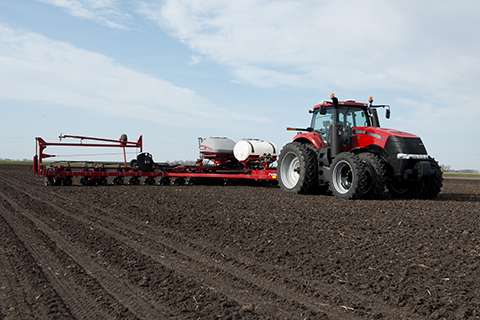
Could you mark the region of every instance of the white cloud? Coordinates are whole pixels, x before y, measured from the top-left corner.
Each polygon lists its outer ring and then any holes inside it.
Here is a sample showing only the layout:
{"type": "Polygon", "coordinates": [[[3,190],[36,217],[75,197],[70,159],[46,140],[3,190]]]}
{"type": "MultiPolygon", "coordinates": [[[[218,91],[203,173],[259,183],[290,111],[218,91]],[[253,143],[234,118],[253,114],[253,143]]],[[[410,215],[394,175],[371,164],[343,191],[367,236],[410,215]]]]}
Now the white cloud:
{"type": "Polygon", "coordinates": [[[414,86],[433,96],[439,88],[458,85],[459,80],[478,80],[480,61],[477,44],[475,52],[469,52],[471,39],[466,37],[462,25],[474,20],[480,6],[473,1],[465,1],[455,7],[440,5],[435,1],[416,2],[410,1],[399,2],[375,0],[355,1],[342,0],[318,1],[314,0],[294,1],[254,0],[235,1],[219,0],[164,0],[166,1],[143,2],[140,11],[144,16],[155,21],[177,38],[201,54],[229,67],[237,79],[257,85],[270,87],[280,85],[318,88],[319,84],[333,88],[367,88],[408,89],[414,86]]]}
{"type": "Polygon", "coordinates": [[[192,55],[189,63],[191,65],[195,65],[199,64],[202,60],[202,58],[200,56],[196,55],[192,55]]]}
{"type": "Polygon", "coordinates": [[[93,21],[111,28],[118,29],[126,29],[127,27],[126,23],[130,16],[122,11],[118,0],[36,0],[38,1],[64,9],[71,15],[80,18],[93,21]]]}
{"type": "Polygon", "coordinates": [[[201,128],[212,126],[219,127],[229,127],[229,121],[237,121],[245,117],[217,107],[212,103],[192,90],[180,87],[151,75],[139,72],[121,65],[110,58],[101,54],[77,48],[67,43],[50,39],[36,33],[15,30],[7,26],[0,24],[0,86],[0,100],[33,103],[41,108],[52,105],[78,110],[89,110],[119,117],[140,119],[165,124],[173,124],[178,123],[180,127],[187,126],[201,128]]]}

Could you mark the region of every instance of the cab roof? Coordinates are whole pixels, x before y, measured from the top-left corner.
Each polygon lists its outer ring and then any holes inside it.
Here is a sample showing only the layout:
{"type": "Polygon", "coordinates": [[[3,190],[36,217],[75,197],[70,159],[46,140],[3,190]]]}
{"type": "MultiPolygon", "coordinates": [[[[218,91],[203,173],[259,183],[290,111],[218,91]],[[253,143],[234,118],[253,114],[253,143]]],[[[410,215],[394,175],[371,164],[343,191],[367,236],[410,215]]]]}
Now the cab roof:
{"type": "MultiPolygon", "coordinates": [[[[338,105],[341,106],[355,107],[364,108],[368,107],[368,104],[363,102],[358,102],[354,100],[342,100],[344,101],[339,101],[338,105]]],[[[313,106],[313,110],[316,110],[322,107],[327,107],[325,108],[333,107],[333,103],[330,101],[324,101],[322,102],[317,104],[313,106]]]]}

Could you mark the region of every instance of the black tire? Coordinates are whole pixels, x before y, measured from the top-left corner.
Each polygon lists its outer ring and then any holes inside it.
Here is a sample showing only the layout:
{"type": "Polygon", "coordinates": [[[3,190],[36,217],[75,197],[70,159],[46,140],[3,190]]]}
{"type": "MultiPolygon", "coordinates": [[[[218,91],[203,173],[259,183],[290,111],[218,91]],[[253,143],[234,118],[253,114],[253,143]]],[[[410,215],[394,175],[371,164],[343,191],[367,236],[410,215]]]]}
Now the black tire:
{"type": "Polygon", "coordinates": [[[139,185],[140,183],[140,178],[136,176],[132,176],[129,180],[129,185],[139,185]]]}
{"type": "Polygon", "coordinates": [[[49,176],[45,176],[47,177],[44,177],[44,185],[47,186],[52,186],[54,185],[54,181],[53,177],[49,176]]]}
{"type": "Polygon", "coordinates": [[[329,171],[329,188],[333,195],[339,198],[348,199],[359,199],[365,196],[369,189],[370,189],[368,167],[366,163],[361,160],[359,156],[349,152],[343,152],[336,156],[333,161],[329,171]]]}
{"type": "Polygon", "coordinates": [[[399,179],[395,178],[387,182],[387,188],[392,198],[401,199],[406,199],[415,198],[417,190],[417,187],[414,182],[408,181],[403,181],[399,179]]]}
{"type": "Polygon", "coordinates": [[[315,181],[315,185],[310,192],[311,194],[320,195],[331,195],[329,188],[328,182],[325,184],[320,184],[320,163],[318,159],[318,151],[313,145],[306,143],[308,144],[302,144],[313,154],[309,155],[313,157],[315,162],[315,166],[317,170],[317,177],[315,181]]]}
{"type": "Polygon", "coordinates": [[[443,185],[443,174],[439,165],[438,166],[438,162],[432,159],[431,162],[434,171],[433,175],[421,177],[419,181],[404,181],[396,179],[388,182],[387,187],[390,193],[393,198],[408,199],[432,199],[437,197],[440,192],[443,185]]]}
{"type": "Polygon", "coordinates": [[[430,176],[426,176],[422,178],[419,184],[418,193],[419,198],[424,199],[433,199],[437,197],[441,190],[443,185],[443,174],[438,162],[432,159],[431,164],[434,170],[434,174],[430,176]]]}
{"type": "Polygon", "coordinates": [[[90,185],[90,179],[87,177],[81,177],[80,182],[80,183],[82,186],[86,186],[90,185]]]}
{"type": "Polygon", "coordinates": [[[108,179],[105,177],[99,177],[97,180],[96,184],[99,186],[107,186],[108,184],[108,179]]]}
{"type": "Polygon", "coordinates": [[[159,185],[164,186],[168,186],[172,183],[171,182],[169,177],[161,177],[160,179],[159,177],[158,183],[159,185]]]}
{"type": "Polygon", "coordinates": [[[186,181],[184,178],[175,178],[173,181],[173,185],[178,186],[180,186],[185,185],[186,181]]]}
{"type": "Polygon", "coordinates": [[[72,186],[73,182],[73,181],[72,177],[64,177],[62,183],[63,186],[72,186]]]}
{"type": "Polygon", "coordinates": [[[317,158],[314,150],[307,145],[296,142],[291,142],[284,146],[280,153],[278,160],[278,179],[280,187],[285,191],[303,194],[314,194],[318,185],[318,169],[317,158]]]}
{"type": "Polygon", "coordinates": [[[145,185],[155,185],[156,183],[155,178],[153,177],[147,177],[144,182],[145,185]]]}
{"type": "Polygon", "coordinates": [[[373,153],[365,152],[358,155],[361,160],[366,163],[368,175],[370,180],[368,184],[368,188],[365,192],[364,198],[377,199],[385,197],[386,184],[387,174],[388,176],[387,166],[386,162],[379,156],[373,153]]]}
{"type": "Polygon", "coordinates": [[[53,178],[53,186],[61,186],[63,181],[63,178],[59,176],[57,176],[53,178]]]}
{"type": "Polygon", "coordinates": [[[120,176],[118,176],[114,178],[112,182],[115,185],[123,185],[124,183],[124,178],[120,176]]]}

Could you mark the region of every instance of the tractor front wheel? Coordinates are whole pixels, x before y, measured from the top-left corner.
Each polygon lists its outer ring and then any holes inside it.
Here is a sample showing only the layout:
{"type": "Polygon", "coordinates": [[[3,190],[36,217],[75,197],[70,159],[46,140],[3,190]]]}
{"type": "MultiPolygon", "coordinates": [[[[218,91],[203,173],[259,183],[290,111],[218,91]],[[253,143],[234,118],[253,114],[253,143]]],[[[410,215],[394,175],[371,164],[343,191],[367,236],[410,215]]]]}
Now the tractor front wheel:
{"type": "Polygon", "coordinates": [[[441,169],[437,161],[432,160],[431,164],[433,172],[433,174],[422,178],[420,184],[419,196],[423,199],[432,199],[437,197],[441,190],[443,185],[443,174],[441,169]]]}
{"type": "Polygon", "coordinates": [[[309,194],[314,192],[318,184],[317,172],[318,172],[316,155],[314,151],[307,145],[296,142],[292,142],[284,146],[279,155],[278,164],[279,183],[281,188],[286,191],[303,194],[309,194]]]}
{"type": "Polygon", "coordinates": [[[416,195],[416,188],[415,184],[409,181],[405,181],[398,179],[393,179],[387,183],[387,187],[390,194],[393,198],[404,199],[414,198],[416,195]]]}
{"type": "Polygon", "coordinates": [[[333,161],[330,168],[329,183],[330,191],[337,197],[345,199],[355,199],[362,198],[371,188],[371,179],[369,179],[369,173],[367,163],[361,160],[359,156],[348,152],[344,152],[337,155],[333,161]]]}
{"type": "Polygon", "coordinates": [[[417,180],[411,181],[405,181],[397,178],[388,182],[387,187],[390,193],[393,198],[410,199],[433,199],[440,193],[443,183],[443,175],[440,167],[436,161],[432,159],[431,163],[432,173],[421,177],[417,180]]]}

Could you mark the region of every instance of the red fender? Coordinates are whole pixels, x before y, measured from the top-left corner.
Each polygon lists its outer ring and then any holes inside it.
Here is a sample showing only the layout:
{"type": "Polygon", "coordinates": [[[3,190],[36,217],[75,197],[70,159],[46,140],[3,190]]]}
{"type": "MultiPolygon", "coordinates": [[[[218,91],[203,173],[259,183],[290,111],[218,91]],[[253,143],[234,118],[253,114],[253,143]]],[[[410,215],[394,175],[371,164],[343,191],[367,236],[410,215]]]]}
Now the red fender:
{"type": "Polygon", "coordinates": [[[323,139],[318,132],[303,132],[302,133],[298,133],[294,136],[293,140],[294,142],[307,143],[311,144],[314,148],[318,150],[322,148],[325,144],[324,140],[323,139]]]}

